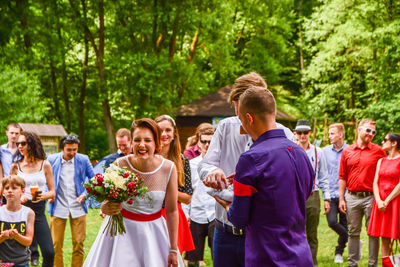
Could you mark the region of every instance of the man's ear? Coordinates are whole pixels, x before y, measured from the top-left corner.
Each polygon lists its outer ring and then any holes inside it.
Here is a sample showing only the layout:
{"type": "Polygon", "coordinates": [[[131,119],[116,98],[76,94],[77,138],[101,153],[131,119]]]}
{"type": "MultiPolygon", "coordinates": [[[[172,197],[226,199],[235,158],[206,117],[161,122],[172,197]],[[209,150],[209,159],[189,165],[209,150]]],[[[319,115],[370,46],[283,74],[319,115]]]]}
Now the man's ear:
{"type": "Polygon", "coordinates": [[[250,113],[246,113],[246,116],[251,126],[252,125],[254,124],[254,115],[250,113]]]}

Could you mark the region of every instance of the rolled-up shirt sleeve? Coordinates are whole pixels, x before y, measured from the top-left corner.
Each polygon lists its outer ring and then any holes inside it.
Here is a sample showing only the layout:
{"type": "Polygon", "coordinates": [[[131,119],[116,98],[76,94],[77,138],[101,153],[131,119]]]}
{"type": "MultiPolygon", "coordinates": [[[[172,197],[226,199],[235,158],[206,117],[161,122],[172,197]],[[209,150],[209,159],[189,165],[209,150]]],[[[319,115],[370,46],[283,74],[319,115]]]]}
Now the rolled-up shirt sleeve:
{"type": "Polygon", "coordinates": [[[243,228],[247,226],[250,220],[251,204],[252,196],[259,191],[254,187],[257,183],[257,176],[258,178],[256,167],[253,160],[250,155],[242,154],[239,160],[238,164],[236,168],[236,176],[234,179],[233,185],[234,195],[233,200],[228,212],[228,217],[229,221],[233,223],[237,227],[243,228]]]}
{"type": "Polygon", "coordinates": [[[321,148],[320,150],[319,148],[320,156],[318,160],[318,175],[319,183],[318,187],[323,190],[323,200],[327,200],[331,198],[330,196],[329,183],[329,175],[326,160],[325,156],[321,148]]]}
{"type": "Polygon", "coordinates": [[[223,131],[222,127],[218,127],[215,132],[213,136],[209,147],[206,154],[201,162],[199,163],[198,172],[200,179],[203,180],[212,172],[217,169],[220,164],[220,160],[222,156],[221,153],[221,147],[223,136],[222,130],[223,131]]]}

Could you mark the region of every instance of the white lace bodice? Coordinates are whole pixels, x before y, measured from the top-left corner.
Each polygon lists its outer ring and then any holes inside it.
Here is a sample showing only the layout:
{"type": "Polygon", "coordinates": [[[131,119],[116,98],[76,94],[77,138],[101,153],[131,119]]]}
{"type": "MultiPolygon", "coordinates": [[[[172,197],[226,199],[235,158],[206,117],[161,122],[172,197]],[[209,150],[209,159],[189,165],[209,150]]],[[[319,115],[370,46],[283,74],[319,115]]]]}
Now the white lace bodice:
{"type": "Polygon", "coordinates": [[[117,159],[117,165],[120,167],[126,167],[130,171],[137,173],[144,179],[143,185],[147,186],[148,190],[144,198],[138,197],[132,197],[133,203],[129,205],[127,201],[122,203],[123,208],[127,210],[135,213],[144,214],[151,214],[159,211],[162,207],[165,198],[166,190],[171,174],[173,167],[173,162],[162,157],[162,163],[153,171],[149,172],[142,172],[136,169],[130,162],[128,156],[117,159]]]}

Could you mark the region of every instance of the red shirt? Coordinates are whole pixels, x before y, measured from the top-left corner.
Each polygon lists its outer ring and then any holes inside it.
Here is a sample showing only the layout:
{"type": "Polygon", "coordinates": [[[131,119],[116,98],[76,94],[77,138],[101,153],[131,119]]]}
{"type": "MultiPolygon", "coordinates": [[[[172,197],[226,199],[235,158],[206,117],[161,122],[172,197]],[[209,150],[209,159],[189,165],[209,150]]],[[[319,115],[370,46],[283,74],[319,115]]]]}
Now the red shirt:
{"type": "Polygon", "coordinates": [[[380,146],[370,143],[362,150],[357,144],[353,144],[343,149],[341,158],[339,174],[339,179],[346,180],[348,190],[358,192],[373,192],[373,182],[375,174],[377,162],[381,157],[386,157],[385,153],[380,146]]]}

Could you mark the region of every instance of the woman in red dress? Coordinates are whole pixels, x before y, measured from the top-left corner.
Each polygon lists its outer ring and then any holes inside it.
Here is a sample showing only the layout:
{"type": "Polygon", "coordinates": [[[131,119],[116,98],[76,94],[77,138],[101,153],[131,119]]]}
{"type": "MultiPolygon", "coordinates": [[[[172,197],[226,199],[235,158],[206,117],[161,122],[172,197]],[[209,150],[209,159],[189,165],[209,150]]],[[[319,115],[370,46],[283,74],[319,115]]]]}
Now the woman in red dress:
{"type": "Polygon", "coordinates": [[[176,166],[178,175],[178,205],[179,217],[178,240],[178,247],[181,252],[194,250],[195,248],[188,222],[188,221],[183,211],[180,203],[189,204],[191,200],[191,195],[193,194],[193,190],[191,182],[191,174],[189,160],[181,153],[181,149],[179,137],[175,122],[169,115],[162,115],[155,119],[161,130],[161,150],[159,154],[165,158],[174,162],[176,166]]]}
{"type": "Polygon", "coordinates": [[[382,267],[393,266],[389,256],[391,251],[390,244],[393,239],[400,239],[400,162],[400,134],[388,133],[382,143],[382,149],[388,152],[388,157],[380,159],[377,164],[376,172],[373,185],[375,200],[368,229],[368,233],[370,236],[381,237],[382,243],[382,267]]]}

